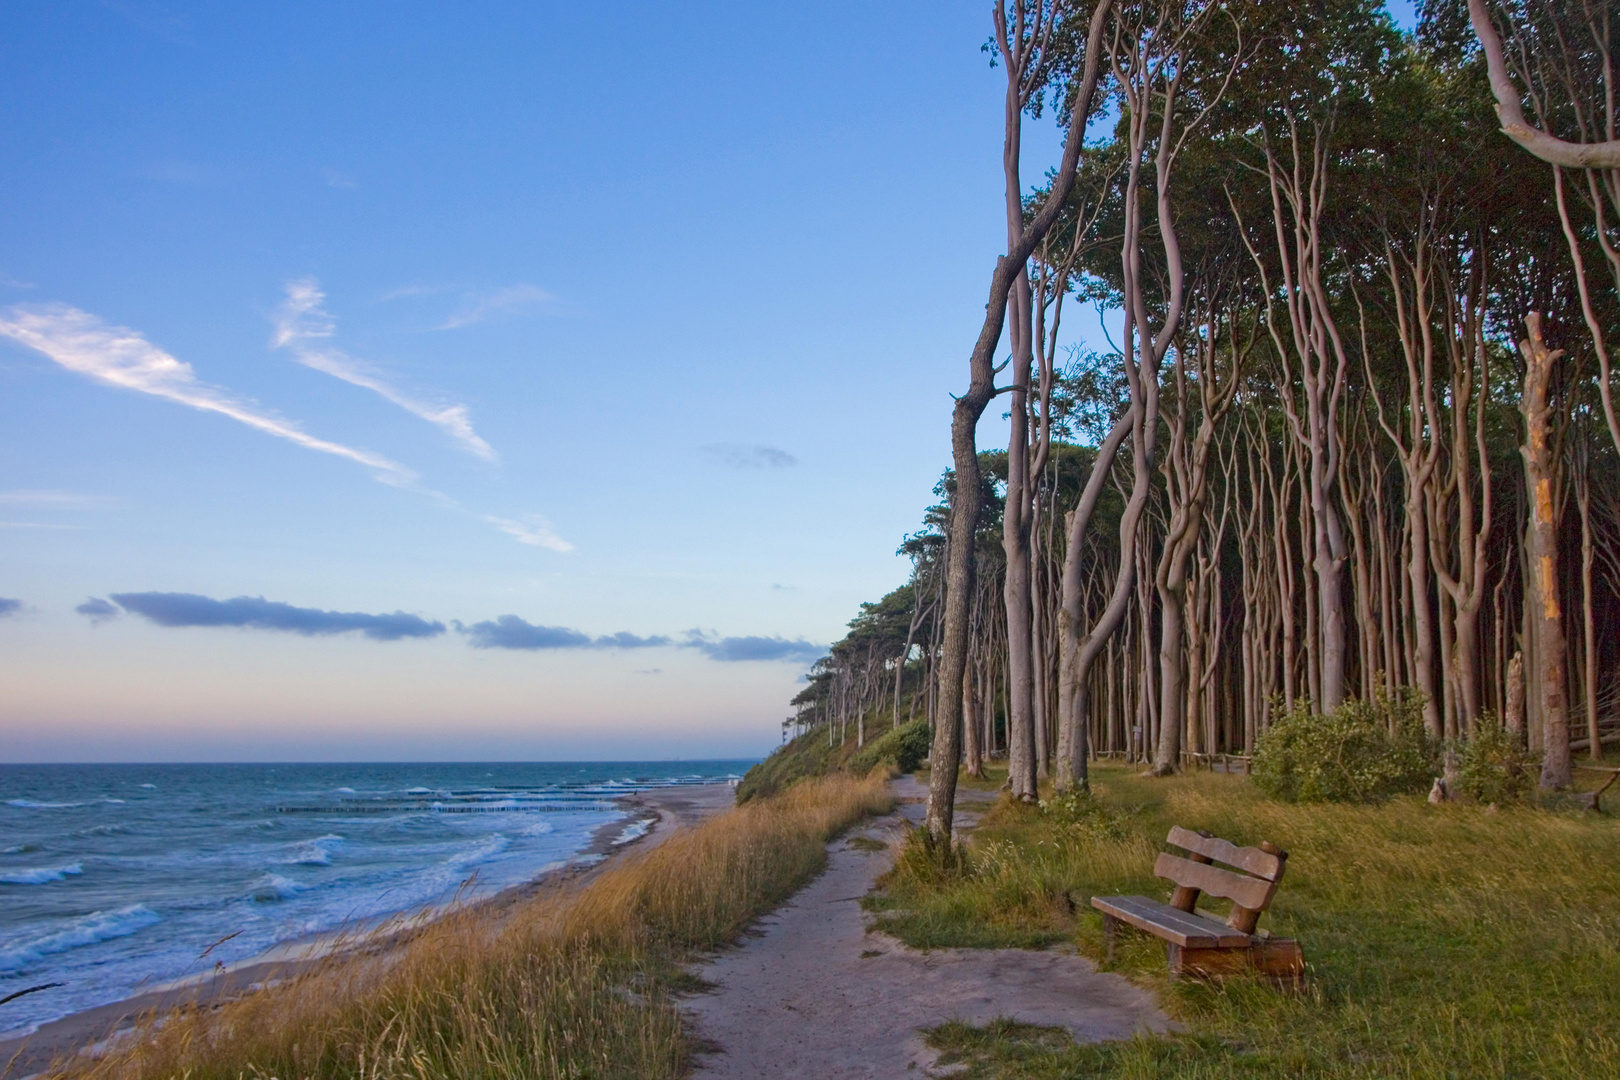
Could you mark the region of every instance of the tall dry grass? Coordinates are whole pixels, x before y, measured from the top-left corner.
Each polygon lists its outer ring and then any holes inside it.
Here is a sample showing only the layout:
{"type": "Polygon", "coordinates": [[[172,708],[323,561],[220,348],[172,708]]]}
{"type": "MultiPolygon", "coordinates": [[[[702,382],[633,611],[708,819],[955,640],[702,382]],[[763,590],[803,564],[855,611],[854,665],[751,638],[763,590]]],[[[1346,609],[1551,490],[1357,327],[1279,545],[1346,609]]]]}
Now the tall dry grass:
{"type": "Polygon", "coordinates": [[[574,889],[524,902],[502,918],[472,907],[437,921],[395,948],[337,957],[289,981],[216,1009],[182,1011],[154,1019],[99,1060],[72,1061],[49,1075],[67,1080],[170,1080],[458,1080],[596,1077],[653,1078],[681,1076],[688,1056],[674,997],[683,986],[682,959],[735,938],[750,921],[777,905],[823,866],[826,842],[865,816],[884,811],[892,802],[882,776],[861,780],[840,775],[801,783],[783,794],[727,811],[693,828],[678,830],[655,847],[628,855],[574,889]]]}

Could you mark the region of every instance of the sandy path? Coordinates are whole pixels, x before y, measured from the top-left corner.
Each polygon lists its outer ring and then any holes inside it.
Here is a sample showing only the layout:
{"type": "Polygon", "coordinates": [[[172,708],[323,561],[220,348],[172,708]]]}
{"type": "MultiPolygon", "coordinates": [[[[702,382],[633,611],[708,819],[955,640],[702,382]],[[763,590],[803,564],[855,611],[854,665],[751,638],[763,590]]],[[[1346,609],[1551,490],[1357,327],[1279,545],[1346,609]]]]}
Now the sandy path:
{"type": "MultiPolygon", "coordinates": [[[[980,1025],[999,1017],[1066,1029],[1083,1042],[1127,1038],[1141,1030],[1164,1032],[1170,1024],[1148,994],[1120,976],[1097,972],[1091,962],[1073,954],[1011,950],[909,950],[885,935],[869,934],[858,901],[892,863],[892,852],[866,853],[850,846],[847,838],[830,846],[828,870],[760,924],[758,934],[699,968],[696,974],[718,986],[714,992],[689,999],[684,1005],[698,1035],[720,1049],[701,1058],[693,1076],[718,1080],[801,1077],[828,1080],[863,1077],[893,1078],[930,1068],[936,1059],[917,1031],[953,1019],[980,1025]]],[[[922,816],[920,803],[904,803],[897,812],[853,833],[891,843],[922,816]]],[[[913,798],[923,793],[915,782],[896,785],[899,796],[913,798]]],[[[978,816],[959,804],[958,820],[978,816]]],[[[967,792],[966,804],[987,801],[967,792]]]]}

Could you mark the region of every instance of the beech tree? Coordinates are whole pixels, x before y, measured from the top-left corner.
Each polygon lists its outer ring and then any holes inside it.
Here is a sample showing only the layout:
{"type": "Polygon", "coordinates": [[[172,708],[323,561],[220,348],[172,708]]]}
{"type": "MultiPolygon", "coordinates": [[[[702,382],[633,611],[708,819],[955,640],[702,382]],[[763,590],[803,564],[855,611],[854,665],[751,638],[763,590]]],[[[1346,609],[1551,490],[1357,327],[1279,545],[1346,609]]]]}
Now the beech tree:
{"type": "Polygon", "coordinates": [[[948,856],[956,773],[1004,760],[1013,797],[1035,798],[1047,773],[1058,788],[1084,787],[1090,760],[1121,758],[1155,774],[1235,762],[1252,751],[1280,709],[1331,713],[1350,698],[1417,693],[1429,737],[1457,744],[1498,721],[1541,761],[1543,787],[1568,786],[1576,758],[1620,743],[1620,458],[1609,380],[1610,346],[1620,328],[1612,117],[1606,5],[1430,0],[1416,35],[1401,35],[1376,0],[1051,3],[1001,0],[990,47],[1006,78],[1003,143],[1007,251],[997,261],[965,395],[954,404],[951,465],[920,530],[901,545],[913,571],[906,587],[863,611],[796,700],[798,729],[853,746],[911,719],[932,724],[927,830],[937,854],[948,856]],[[1038,186],[1022,191],[1021,124],[1042,107],[1065,125],[1063,159],[1038,186]],[[1079,349],[1063,319],[1075,302],[1104,309],[1110,348],[1079,349]],[[1006,453],[977,448],[976,421],[1003,394],[1012,431],[1006,453]],[[1110,129],[1083,143],[1088,121],[1102,114],[1110,129]]]}

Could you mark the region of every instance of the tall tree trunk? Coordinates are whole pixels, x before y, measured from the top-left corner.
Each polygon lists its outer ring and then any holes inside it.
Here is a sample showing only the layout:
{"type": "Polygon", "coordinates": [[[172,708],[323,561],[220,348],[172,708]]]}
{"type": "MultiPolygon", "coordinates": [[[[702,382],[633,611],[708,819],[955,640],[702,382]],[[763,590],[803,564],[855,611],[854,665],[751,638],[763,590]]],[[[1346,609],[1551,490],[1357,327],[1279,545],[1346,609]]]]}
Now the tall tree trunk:
{"type": "MultiPolygon", "coordinates": [[[[970,358],[969,390],[954,405],[952,423],[952,455],[956,478],[950,523],[941,682],[951,692],[942,695],[930,758],[930,786],[925,825],[931,843],[943,859],[949,856],[958,768],[961,754],[961,684],[966,667],[969,612],[975,580],[975,539],[981,507],[981,477],[977,455],[976,424],[994,395],[994,358],[1006,317],[1010,291],[1030,257],[1057,219],[1072,190],[1099,75],[1101,42],[1111,2],[1099,0],[1091,14],[1082,74],[1065,139],[1063,156],[1041,207],[1006,254],[999,258],[992,276],[982,329],[970,358]]],[[[1009,70],[1009,96],[1020,92],[1015,80],[1033,69],[1024,64],[1016,76],[1009,70]]],[[[999,2],[996,10],[998,25],[1006,21],[999,2]]],[[[1026,12],[1021,1],[1015,6],[1020,20],[1026,12]]],[[[1015,41],[1023,42],[1022,21],[1015,41]]],[[[1003,24],[997,36],[1007,41],[1003,24]]],[[[1037,49],[1046,43],[1037,33],[1037,49]]]]}
{"type": "Polygon", "coordinates": [[[1540,314],[1532,312],[1525,319],[1529,337],[1519,345],[1527,365],[1521,406],[1526,426],[1526,441],[1521,447],[1531,512],[1525,538],[1526,552],[1532,569],[1526,598],[1535,611],[1535,662],[1528,688],[1540,703],[1544,753],[1540,784],[1543,789],[1556,790],[1568,787],[1573,777],[1567,714],[1566,661],[1567,650],[1558,595],[1558,549],[1553,490],[1559,465],[1554,448],[1550,444],[1552,407],[1549,402],[1549,386],[1553,365],[1562,356],[1562,350],[1548,350],[1542,339],[1540,314]]]}
{"type": "MultiPolygon", "coordinates": [[[[1597,662],[1593,600],[1593,572],[1595,549],[1591,517],[1590,462],[1583,459],[1575,470],[1576,498],[1581,528],[1581,582],[1583,625],[1583,691],[1590,758],[1597,761],[1602,756],[1597,707],[1597,662]]],[[[1589,448],[1583,446],[1576,452],[1584,456],[1589,448]]]]}

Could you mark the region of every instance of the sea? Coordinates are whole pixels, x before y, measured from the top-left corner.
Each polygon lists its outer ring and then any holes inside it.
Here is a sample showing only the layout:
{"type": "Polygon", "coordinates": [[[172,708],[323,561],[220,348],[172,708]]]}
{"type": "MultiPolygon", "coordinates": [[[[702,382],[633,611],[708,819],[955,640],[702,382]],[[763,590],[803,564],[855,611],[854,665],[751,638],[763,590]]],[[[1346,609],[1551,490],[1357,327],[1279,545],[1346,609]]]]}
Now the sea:
{"type": "Polygon", "coordinates": [[[615,797],[662,786],[737,779],[753,761],[419,764],[0,765],[0,1035],[23,1033],[59,1017],[258,955],[275,946],[460,899],[473,899],[530,880],[549,869],[602,858],[584,852],[599,829],[618,824],[612,840],[625,843],[644,832],[647,824],[614,801],[615,797]],[[9,994],[46,983],[62,985],[3,1001],[9,994]]]}

